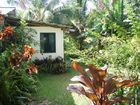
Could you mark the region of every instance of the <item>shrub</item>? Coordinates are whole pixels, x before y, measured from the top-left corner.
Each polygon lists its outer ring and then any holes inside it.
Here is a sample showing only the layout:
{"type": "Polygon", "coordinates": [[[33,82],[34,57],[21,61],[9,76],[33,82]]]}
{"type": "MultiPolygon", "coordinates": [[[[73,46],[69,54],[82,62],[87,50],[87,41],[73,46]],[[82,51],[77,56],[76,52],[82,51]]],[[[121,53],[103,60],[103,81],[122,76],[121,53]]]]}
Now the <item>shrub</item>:
{"type": "Polygon", "coordinates": [[[49,73],[56,74],[65,73],[66,71],[66,63],[62,57],[58,57],[54,59],[50,58],[46,58],[42,60],[37,59],[33,62],[37,65],[38,65],[39,69],[44,72],[49,73]]]}
{"type": "Polygon", "coordinates": [[[0,74],[0,105],[22,105],[24,104],[31,99],[32,93],[35,92],[36,88],[37,88],[36,85],[37,82],[35,78],[35,75],[32,75],[30,74],[37,73],[37,69],[35,65],[31,63],[31,58],[35,51],[35,50],[28,45],[25,44],[30,44],[29,42],[31,41],[29,37],[31,37],[27,35],[29,34],[25,34],[25,29],[27,33],[27,28],[26,30],[23,24],[22,26],[18,27],[4,26],[0,26],[2,27],[0,31],[0,74]]]}
{"type": "Polygon", "coordinates": [[[138,85],[140,85],[140,82],[137,82],[133,80],[120,80],[120,78],[116,76],[108,76],[107,78],[107,67],[105,66],[102,68],[101,69],[96,67],[93,65],[92,64],[88,65],[88,69],[86,72],[84,69],[79,63],[75,62],[73,62],[72,66],[75,70],[80,72],[81,75],[73,77],[71,80],[75,82],[78,82],[82,84],[80,85],[77,84],[73,85],[69,85],[67,89],[71,91],[75,92],[79,94],[85,95],[87,97],[91,100],[93,105],[114,105],[116,103],[120,103],[124,102],[128,100],[128,98],[124,97],[118,95],[118,96],[113,97],[113,93],[115,93],[118,89],[123,88],[132,87],[138,85]]]}

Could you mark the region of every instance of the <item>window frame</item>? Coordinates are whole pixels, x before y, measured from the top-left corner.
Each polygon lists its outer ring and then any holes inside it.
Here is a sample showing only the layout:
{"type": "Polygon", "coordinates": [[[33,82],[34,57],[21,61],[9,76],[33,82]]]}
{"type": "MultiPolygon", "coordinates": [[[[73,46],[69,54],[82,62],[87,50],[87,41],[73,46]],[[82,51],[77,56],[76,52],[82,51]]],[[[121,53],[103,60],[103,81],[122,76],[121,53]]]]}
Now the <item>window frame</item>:
{"type": "MultiPolygon", "coordinates": [[[[40,53],[56,53],[56,33],[55,32],[40,32],[40,53]],[[46,38],[49,38],[50,35],[53,35],[54,38],[53,38],[54,43],[53,43],[54,49],[53,51],[47,51],[45,48],[42,48],[41,41],[42,39],[41,39],[41,35],[43,35],[43,38],[44,38],[44,36],[46,36],[46,38]],[[43,49],[43,51],[42,50],[43,49]]],[[[46,43],[44,43],[44,47],[46,45],[46,43]]],[[[46,40],[47,41],[47,39],[46,40]]],[[[49,39],[48,40],[49,40],[49,39]]],[[[50,41],[49,41],[50,42],[50,41]]],[[[52,45],[51,45],[52,46],[52,45]]]]}

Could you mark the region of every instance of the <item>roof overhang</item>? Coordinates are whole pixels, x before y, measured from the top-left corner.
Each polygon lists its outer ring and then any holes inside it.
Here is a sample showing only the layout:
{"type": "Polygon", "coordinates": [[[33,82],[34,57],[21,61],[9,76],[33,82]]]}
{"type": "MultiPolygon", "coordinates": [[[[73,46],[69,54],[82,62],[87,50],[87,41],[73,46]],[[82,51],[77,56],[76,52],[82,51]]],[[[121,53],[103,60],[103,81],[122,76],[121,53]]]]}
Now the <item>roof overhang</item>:
{"type": "MultiPolygon", "coordinates": [[[[53,23],[49,23],[39,22],[28,20],[24,20],[27,22],[27,26],[36,27],[40,27],[47,26],[45,27],[49,26],[48,27],[60,28],[64,30],[66,30],[72,28],[72,26],[64,25],[57,24],[53,23]]],[[[19,26],[20,24],[20,20],[22,19],[12,17],[4,16],[5,20],[5,24],[13,26],[19,26]]]]}

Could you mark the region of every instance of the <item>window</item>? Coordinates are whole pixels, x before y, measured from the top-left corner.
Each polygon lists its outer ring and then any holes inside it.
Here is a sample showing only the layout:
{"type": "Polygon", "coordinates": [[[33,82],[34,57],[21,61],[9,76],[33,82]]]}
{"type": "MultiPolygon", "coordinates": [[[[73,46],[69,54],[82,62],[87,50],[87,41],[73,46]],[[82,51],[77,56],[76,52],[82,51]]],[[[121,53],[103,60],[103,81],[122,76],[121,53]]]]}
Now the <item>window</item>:
{"type": "Polygon", "coordinates": [[[56,42],[55,37],[55,33],[40,33],[40,52],[43,53],[41,52],[46,53],[52,53],[56,52],[56,49],[55,42],[56,44],[55,40],[56,42]]]}

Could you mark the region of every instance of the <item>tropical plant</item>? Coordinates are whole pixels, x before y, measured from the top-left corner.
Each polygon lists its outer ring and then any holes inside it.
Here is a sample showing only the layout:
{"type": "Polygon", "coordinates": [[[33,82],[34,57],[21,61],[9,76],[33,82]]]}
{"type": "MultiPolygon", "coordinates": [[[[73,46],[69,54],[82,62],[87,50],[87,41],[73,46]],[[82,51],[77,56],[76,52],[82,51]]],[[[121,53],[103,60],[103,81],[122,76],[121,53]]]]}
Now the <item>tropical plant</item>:
{"type": "Polygon", "coordinates": [[[67,89],[71,91],[75,92],[79,94],[85,95],[87,97],[92,101],[92,105],[112,105],[116,103],[120,103],[124,101],[127,101],[127,98],[125,97],[119,96],[113,97],[112,94],[116,92],[118,89],[128,87],[132,87],[140,84],[140,82],[137,82],[133,80],[120,80],[120,78],[116,76],[107,76],[107,68],[106,64],[103,68],[98,68],[91,64],[88,65],[88,68],[86,72],[83,67],[78,63],[75,60],[72,64],[73,69],[79,72],[80,72],[81,75],[77,76],[75,76],[70,80],[72,81],[81,83],[81,85],[76,84],[74,85],[69,85],[67,89]]]}
{"type": "Polygon", "coordinates": [[[34,93],[37,87],[36,86],[37,80],[36,82],[35,76],[31,75],[32,74],[37,73],[37,69],[35,65],[31,63],[31,58],[35,51],[32,47],[28,46],[30,45],[30,41],[32,42],[32,38],[31,38],[32,34],[30,34],[31,36],[28,36],[29,32],[32,32],[25,28],[25,24],[23,24],[19,27],[6,26],[2,26],[2,30],[0,30],[0,73],[0,104],[3,105],[22,105],[26,103],[28,101],[30,101],[33,91],[34,93]],[[25,45],[28,44],[29,44],[29,45],[25,45]]]}
{"type": "Polygon", "coordinates": [[[37,59],[34,61],[34,65],[35,64],[38,66],[39,70],[45,72],[45,73],[58,74],[65,73],[67,69],[66,68],[66,63],[62,57],[59,56],[54,59],[50,58],[52,57],[48,58],[45,58],[41,60],[37,59]]]}
{"type": "MultiPolygon", "coordinates": [[[[55,13],[54,11],[54,16],[56,16],[58,18],[56,15],[59,14],[58,16],[61,15],[60,19],[62,20],[61,18],[62,16],[64,21],[64,19],[68,21],[67,22],[65,21],[63,22],[70,24],[72,24],[74,28],[75,29],[69,32],[72,34],[73,34],[74,39],[79,42],[79,46],[78,44],[80,50],[81,50],[85,49],[83,47],[83,42],[86,37],[85,32],[87,15],[86,12],[86,8],[89,8],[87,7],[86,6],[87,0],[78,0],[76,1],[64,4],[63,7],[64,8],[58,9],[55,13]]],[[[60,21],[59,23],[61,23],[60,21]]]]}
{"type": "Polygon", "coordinates": [[[17,10],[17,17],[22,18],[24,17],[25,19],[39,21],[48,22],[51,17],[52,19],[52,13],[51,13],[56,5],[59,4],[60,1],[58,0],[28,0],[30,1],[26,0],[8,0],[8,3],[13,5],[15,4],[23,9],[17,10]]]}

